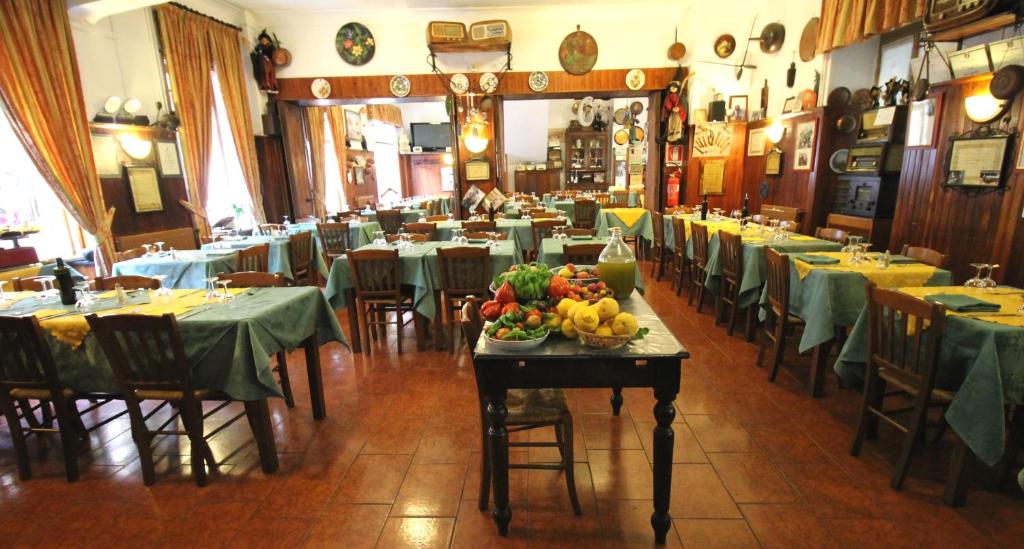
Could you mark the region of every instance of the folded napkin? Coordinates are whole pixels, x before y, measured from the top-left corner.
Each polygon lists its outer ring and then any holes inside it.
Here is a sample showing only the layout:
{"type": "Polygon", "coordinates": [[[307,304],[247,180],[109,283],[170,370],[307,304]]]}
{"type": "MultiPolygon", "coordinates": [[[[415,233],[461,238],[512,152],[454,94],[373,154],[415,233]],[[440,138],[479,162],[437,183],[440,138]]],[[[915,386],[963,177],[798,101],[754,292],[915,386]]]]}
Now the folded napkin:
{"type": "Polygon", "coordinates": [[[906,256],[897,254],[895,255],[890,255],[890,264],[905,264],[920,263],[920,261],[916,259],[906,256]]]}
{"type": "Polygon", "coordinates": [[[793,257],[803,262],[813,265],[834,265],[839,263],[839,259],[833,257],[803,254],[794,254],[793,257]]]}
{"type": "Polygon", "coordinates": [[[572,241],[573,240],[590,240],[594,238],[594,237],[587,235],[575,235],[571,236],[572,241]]]}
{"type": "Polygon", "coordinates": [[[995,312],[1001,309],[999,304],[986,301],[962,294],[941,293],[925,296],[925,300],[930,302],[942,304],[952,311],[961,312],[995,312]]]}

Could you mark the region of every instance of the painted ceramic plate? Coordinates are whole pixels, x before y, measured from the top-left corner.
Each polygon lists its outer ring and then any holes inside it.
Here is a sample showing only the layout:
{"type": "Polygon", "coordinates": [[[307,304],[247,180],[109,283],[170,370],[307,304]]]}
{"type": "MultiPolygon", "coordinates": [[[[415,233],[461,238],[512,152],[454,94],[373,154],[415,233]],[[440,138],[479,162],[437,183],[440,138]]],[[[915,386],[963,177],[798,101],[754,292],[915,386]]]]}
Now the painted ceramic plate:
{"type": "Polygon", "coordinates": [[[311,92],[316,98],[325,99],[329,97],[331,92],[331,85],[326,79],[318,78],[311,83],[311,92]]]}
{"type": "Polygon", "coordinates": [[[349,64],[358,66],[366,64],[372,59],[375,52],[375,41],[373,35],[366,26],[356,22],[350,22],[340,28],[336,36],[336,49],[343,60],[349,64]]]}
{"type": "Polygon", "coordinates": [[[645,73],[640,69],[632,69],[626,74],[625,83],[630,90],[639,90],[645,85],[645,73]]]}
{"type": "Polygon", "coordinates": [[[495,92],[499,85],[499,79],[494,73],[488,72],[481,75],[479,79],[479,86],[482,91],[489,94],[495,92]]]}
{"type": "Polygon", "coordinates": [[[403,75],[396,75],[391,80],[389,86],[392,94],[397,97],[405,97],[411,92],[411,84],[408,78],[403,75]]]}
{"type": "Polygon", "coordinates": [[[736,45],[736,39],[730,34],[722,34],[714,41],[714,50],[717,56],[721,58],[727,58],[735,51],[736,45]]]}
{"type": "Polygon", "coordinates": [[[463,94],[468,92],[470,84],[467,76],[462,73],[457,73],[450,78],[450,87],[453,92],[457,94],[463,94]]]}
{"type": "Polygon", "coordinates": [[[548,87],[548,77],[545,72],[539,71],[535,71],[529,75],[528,83],[531,89],[535,92],[542,92],[548,87]]]}
{"type": "Polygon", "coordinates": [[[596,63],[598,56],[598,46],[595,39],[587,32],[580,30],[577,25],[577,30],[567,35],[560,45],[558,54],[560,63],[564,70],[570,74],[581,75],[588,73],[596,63]]]}
{"type": "Polygon", "coordinates": [[[613,137],[614,141],[617,145],[625,145],[629,140],[629,132],[625,129],[620,129],[615,132],[613,137]]]}
{"type": "Polygon", "coordinates": [[[592,125],[596,115],[596,111],[593,98],[588,96],[584,98],[579,102],[577,112],[577,119],[581,126],[588,127],[592,125]]]}

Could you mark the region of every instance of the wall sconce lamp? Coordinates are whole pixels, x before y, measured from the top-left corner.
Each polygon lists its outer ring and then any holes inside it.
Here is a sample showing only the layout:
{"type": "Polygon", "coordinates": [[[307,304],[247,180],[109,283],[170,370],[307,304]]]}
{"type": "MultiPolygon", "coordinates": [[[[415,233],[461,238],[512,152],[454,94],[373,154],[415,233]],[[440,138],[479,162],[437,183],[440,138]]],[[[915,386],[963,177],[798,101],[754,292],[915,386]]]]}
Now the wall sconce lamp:
{"type": "Polygon", "coordinates": [[[965,111],[969,119],[977,123],[984,124],[989,123],[997,119],[1005,112],[1008,102],[998,100],[990,93],[986,91],[972,96],[965,97],[964,102],[965,111]]]}
{"type": "Polygon", "coordinates": [[[130,133],[123,133],[117,138],[122,148],[132,159],[141,160],[148,158],[152,152],[153,145],[152,141],[144,139],[130,133]]]}
{"type": "Polygon", "coordinates": [[[786,127],[782,125],[780,121],[776,119],[765,129],[765,136],[772,142],[773,146],[777,145],[785,135],[786,127]]]}

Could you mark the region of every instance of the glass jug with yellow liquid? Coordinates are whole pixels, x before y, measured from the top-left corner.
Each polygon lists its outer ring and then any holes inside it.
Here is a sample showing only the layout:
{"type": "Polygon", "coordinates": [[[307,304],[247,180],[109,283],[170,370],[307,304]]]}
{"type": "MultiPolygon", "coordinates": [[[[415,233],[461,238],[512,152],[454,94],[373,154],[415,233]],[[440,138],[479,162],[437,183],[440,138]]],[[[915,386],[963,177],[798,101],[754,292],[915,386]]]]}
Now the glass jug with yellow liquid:
{"type": "Polygon", "coordinates": [[[614,293],[615,298],[622,299],[629,297],[635,289],[636,279],[636,259],[633,253],[622,239],[621,228],[614,227],[610,229],[611,237],[608,244],[600,254],[598,262],[599,279],[605,283],[614,293]]]}

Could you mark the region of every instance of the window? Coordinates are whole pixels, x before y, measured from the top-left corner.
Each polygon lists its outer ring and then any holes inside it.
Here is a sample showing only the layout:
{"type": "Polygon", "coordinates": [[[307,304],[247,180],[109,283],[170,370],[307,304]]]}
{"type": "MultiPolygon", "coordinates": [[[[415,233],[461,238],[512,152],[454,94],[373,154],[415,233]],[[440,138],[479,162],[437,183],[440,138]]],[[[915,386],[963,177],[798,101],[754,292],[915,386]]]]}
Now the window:
{"type": "MultiPolygon", "coordinates": [[[[69,214],[40,173],[15,133],[4,109],[0,108],[0,150],[5,151],[4,161],[0,163],[0,196],[4,197],[0,205],[0,226],[6,225],[19,226],[26,223],[39,227],[40,232],[22,241],[22,246],[33,246],[41,259],[73,256],[86,246],[85,235],[73,217],[69,214]]],[[[88,243],[92,245],[93,241],[90,235],[88,243]]]]}
{"type": "Polygon", "coordinates": [[[379,202],[384,204],[396,202],[402,198],[401,181],[399,164],[396,127],[373,120],[365,129],[364,132],[369,150],[374,153],[374,166],[379,202]]]}
{"type": "Polygon", "coordinates": [[[211,114],[212,124],[208,182],[208,192],[206,208],[209,221],[211,225],[224,218],[235,217],[235,228],[242,229],[252,228],[254,224],[251,200],[234,143],[219,83],[215,71],[211,75],[214,94],[214,105],[211,114]]]}
{"type": "Polygon", "coordinates": [[[916,40],[916,34],[909,34],[904,36],[894,37],[888,40],[883,40],[879,47],[878,76],[877,85],[884,88],[885,83],[892,78],[911,80],[911,62],[914,52],[916,40]]]}
{"type": "Polygon", "coordinates": [[[334,144],[334,138],[328,118],[325,112],[324,128],[325,128],[324,150],[325,166],[325,201],[327,212],[332,213],[348,209],[343,182],[342,170],[339,164],[334,144]]]}

